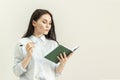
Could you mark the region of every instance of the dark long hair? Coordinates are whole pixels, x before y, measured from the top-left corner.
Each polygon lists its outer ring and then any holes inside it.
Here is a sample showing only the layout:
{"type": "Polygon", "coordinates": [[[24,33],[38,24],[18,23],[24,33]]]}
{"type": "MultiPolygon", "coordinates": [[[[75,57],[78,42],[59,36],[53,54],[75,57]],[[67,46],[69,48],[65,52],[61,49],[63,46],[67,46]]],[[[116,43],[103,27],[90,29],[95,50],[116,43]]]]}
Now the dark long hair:
{"type": "Polygon", "coordinates": [[[27,37],[31,37],[29,36],[33,35],[34,31],[34,26],[32,24],[33,19],[35,21],[37,21],[42,15],[46,14],[49,14],[51,17],[51,22],[52,20],[51,27],[51,28],[47,35],[44,36],[48,39],[55,40],[56,41],[55,27],[52,15],[48,10],[40,9],[36,9],[33,13],[31,17],[27,31],[23,36],[22,38],[27,37]]]}

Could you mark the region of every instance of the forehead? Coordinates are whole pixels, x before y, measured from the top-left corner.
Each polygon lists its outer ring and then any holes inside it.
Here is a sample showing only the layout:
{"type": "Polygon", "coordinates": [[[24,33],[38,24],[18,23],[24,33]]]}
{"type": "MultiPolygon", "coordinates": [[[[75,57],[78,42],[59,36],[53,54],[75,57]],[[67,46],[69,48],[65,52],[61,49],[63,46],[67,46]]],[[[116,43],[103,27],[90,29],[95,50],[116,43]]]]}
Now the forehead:
{"type": "Polygon", "coordinates": [[[40,20],[44,20],[51,21],[51,16],[48,14],[43,14],[40,18],[40,20]]]}

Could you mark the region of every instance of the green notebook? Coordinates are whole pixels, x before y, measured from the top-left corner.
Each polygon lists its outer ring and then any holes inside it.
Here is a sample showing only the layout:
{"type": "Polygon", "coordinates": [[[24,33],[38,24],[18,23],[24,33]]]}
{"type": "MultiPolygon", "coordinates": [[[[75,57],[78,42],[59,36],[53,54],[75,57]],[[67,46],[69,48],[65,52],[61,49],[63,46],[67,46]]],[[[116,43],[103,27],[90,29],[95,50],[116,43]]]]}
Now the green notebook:
{"type": "Polygon", "coordinates": [[[72,52],[76,50],[78,47],[72,50],[69,49],[61,45],[60,45],[57,47],[47,55],[44,57],[51,61],[57,64],[59,61],[57,57],[57,56],[61,55],[59,54],[65,52],[67,56],[72,52]]]}

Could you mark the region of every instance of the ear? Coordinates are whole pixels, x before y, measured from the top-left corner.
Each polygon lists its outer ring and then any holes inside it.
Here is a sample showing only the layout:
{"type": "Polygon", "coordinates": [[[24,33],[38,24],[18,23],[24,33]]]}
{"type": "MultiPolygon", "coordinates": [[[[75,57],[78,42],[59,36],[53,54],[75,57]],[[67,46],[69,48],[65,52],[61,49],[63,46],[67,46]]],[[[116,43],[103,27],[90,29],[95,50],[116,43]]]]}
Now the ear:
{"type": "Polygon", "coordinates": [[[36,21],[34,20],[33,19],[32,24],[35,28],[36,26],[36,21]]]}

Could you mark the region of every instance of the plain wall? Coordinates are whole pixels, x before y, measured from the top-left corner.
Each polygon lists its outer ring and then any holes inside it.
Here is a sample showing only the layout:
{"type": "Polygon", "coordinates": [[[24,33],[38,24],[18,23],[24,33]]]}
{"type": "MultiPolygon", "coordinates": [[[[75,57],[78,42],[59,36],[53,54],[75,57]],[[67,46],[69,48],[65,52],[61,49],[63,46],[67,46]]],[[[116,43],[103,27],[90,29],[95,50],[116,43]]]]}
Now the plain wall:
{"type": "Polygon", "coordinates": [[[77,45],[81,46],[80,47],[71,58],[66,65],[63,72],[63,75],[57,78],[57,80],[120,80],[120,0],[0,0],[0,51],[1,49],[0,55],[1,53],[0,60],[0,80],[16,80],[17,78],[13,73],[12,71],[13,61],[14,48],[16,43],[26,31],[31,15],[35,9],[40,8],[49,10],[53,15],[55,24],[56,26],[56,32],[58,41],[62,44],[72,48],[73,47],[77,45]]]}

